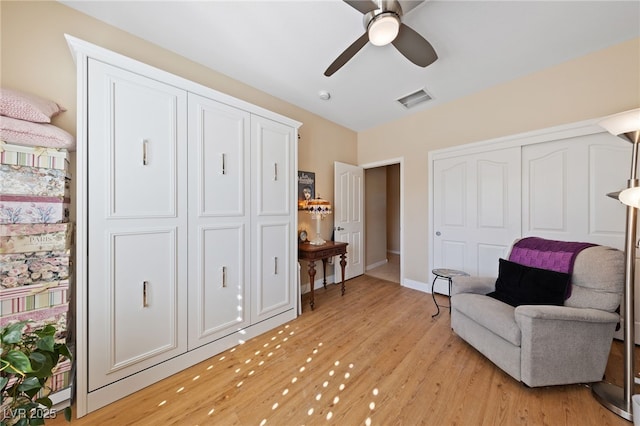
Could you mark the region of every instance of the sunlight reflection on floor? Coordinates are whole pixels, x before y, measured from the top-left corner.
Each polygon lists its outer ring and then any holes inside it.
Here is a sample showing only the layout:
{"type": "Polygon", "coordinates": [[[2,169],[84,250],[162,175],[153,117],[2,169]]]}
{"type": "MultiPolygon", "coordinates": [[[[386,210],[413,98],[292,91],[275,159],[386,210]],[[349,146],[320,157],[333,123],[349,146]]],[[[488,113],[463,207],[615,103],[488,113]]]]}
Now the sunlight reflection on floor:
{"type": "MultiPolygon", "coordinates": [[[[315,385],[310,384],[303,378],[312,372],[316,373],[325,367],[314,362],[324,348],[321,341],[311,347],[308,355],[302,357],[302,364],[298,366],[288,384],[281,389],[274,389],[273,396],[274,400],[268,401],[256,401],[256,404],[268,404],[265,408],[270,407],[270,412],[275,413],[284,408],[287,398],[300,392],[312,392],[313,397],[308,399],[308,405],[292,408],[306,414],[310,422],[321,419],[330,421],[340,414],[339,406],[341,401],[340,393],[344,391],[356,370],[354,363],[335,360],[327,368],[326,376],[315,385]]],[[[274,352],[287,344],[295,332],[289,329],[291,325],[285,325],[283,329],[278,330],[275,335],[271,335],[268,342],[264,343],[260,349],[256,349],[249,357],[235,361],[229,358],[238,347],[233,348],[218,357],[217,361],[221,363],[225,361],[235,363],[222,368],[228,371],[232,369],[237,378],[234,385],[236,389],[249,385],[252,378],[256,377],[256,371],[268,365],[268,361],[274,358],[274,352]]],[[[215,421],[217,413],[225,407],[219,405],[223,403],[228,404],[229,395],[209,395],[209,401],[219,401],[212,407],[207,407],[206,416],[215,421]]],[[[374,399],[379,395],[378,388],[372,390],[372,399],[368,405],[369,412],[366,418],[361,422],[368,426],[372,426],[372,416],[376,406],[374,399]]],[[[215,364],[209,364],[202,374],[197,374],[193,377],[192,382],[211,379],[209,377],[202,377],[205,373],[209,375],[217,375],[215,364]]],[[[176,391],[177,396],[185,395],[188,389],[188,385],[182,385],[176,391]]],[[[270,415],[260,421],[259,425],[264,426],[268,424],[270,415]]],[[[164,400],[158,403],[158,408],[168,405],[170,401],[164,400]]],[[[240,341],[240,345],[245,344],[244,340],[240,341]]],[[[296,341],[297,346],[303,344],[296,341]]],[[[301,419],[303,415],[295,415],[301,419]]],[[[288,405],[286,409],[293,410],[288,405]]],[[[295,352],[300,351],[298,346],[295,352]]]]}

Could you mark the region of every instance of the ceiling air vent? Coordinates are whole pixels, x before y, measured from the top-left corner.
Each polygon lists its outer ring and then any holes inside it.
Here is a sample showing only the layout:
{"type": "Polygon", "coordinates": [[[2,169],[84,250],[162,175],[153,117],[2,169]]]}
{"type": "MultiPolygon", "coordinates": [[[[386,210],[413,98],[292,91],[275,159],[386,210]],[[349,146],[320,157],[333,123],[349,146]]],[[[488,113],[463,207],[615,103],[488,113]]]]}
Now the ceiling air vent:
{"type": "Polygon", "coordinates": [[[403,97],[397,100],[401,104],[408,109],[413,107],[421,103],[431,100],[432,98],[425,90],[421,89],[417,91],[403,97]]]}

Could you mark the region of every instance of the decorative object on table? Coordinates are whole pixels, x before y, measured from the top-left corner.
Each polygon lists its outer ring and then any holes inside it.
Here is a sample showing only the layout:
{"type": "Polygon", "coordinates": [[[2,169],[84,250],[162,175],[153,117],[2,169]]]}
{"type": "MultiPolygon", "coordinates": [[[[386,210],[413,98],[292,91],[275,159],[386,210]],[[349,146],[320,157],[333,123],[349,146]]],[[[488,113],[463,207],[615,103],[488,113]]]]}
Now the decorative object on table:
{"type": "Polygon", "coordinates": [[[311,172],[302,171],[298,171],[298,210],[305,210],[308,201],[312,200],[315,196],[315,173],[311,172]]]}
{"type": "Polygon", "coordinates": [[[306,230],[303,230],[299,231],[299,242],[301,243],[305,243],[307,240],[308,235],[306,230]]]}
{"type": "MultiPolygon", "coordinates": [[[[71,360],[72,356],[64,340],[54,325],[48,324],[41,327],[34,327],[30,321],[21,321],[0,327],[0,338],[2,350],[0,352],[0,408],[2,412],[2,424],[13,425],[44,425],[45,419],[56,417],[56,412],[52,410],[53,401],[48,397],[53,390],[52,382],[57,369],[64,360],[71,360]]],[[[64,413],[68,422],[71,417],[71,408],[67,407],[64,413]]]]}
{"type": "Polygon", "coordinates": [[[603,381],[592,385],[593,396],[604,406],[613,412],[629,421],[633,420],[632,396],[634,392],[635,373],[634,368],[635,326],[634,287],[636,249],[635,242],[637,226],[637,210],[640,206],[640,182],[637,177],[638,149],[640,141],[640,108],[632,110],[613,115],[602,120],[599,124],[612,134],[627,140],[633,144],[630,177],[627,183],[627,188],[619,193],[618,197],[621,202],[627,205],[625,243],[625,279],[623,308],[624,316],[623,320],[624,328],[624,383],[622,388],[618,386],[603,381]]]}
{"type": "Polygon", "coordinates": [[[323,218],[327,215],[332,214],[332,206],[328,201],[323,199],[318,195],[317,197],[307,202],[306,210],[312,217],[316,222],[316,234],[314,238],[310,241],[310,244],[315,245],[321,245],[327,242],[321,237],[321,228],[320,223],[323,218]]]}

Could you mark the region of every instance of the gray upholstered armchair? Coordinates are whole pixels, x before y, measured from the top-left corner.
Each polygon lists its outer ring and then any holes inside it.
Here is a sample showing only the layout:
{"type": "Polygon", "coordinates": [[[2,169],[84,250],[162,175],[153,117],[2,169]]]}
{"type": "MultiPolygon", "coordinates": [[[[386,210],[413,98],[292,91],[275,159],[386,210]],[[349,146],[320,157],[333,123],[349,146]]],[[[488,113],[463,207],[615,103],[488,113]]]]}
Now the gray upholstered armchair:
{"type": "Polygon", "coordinates": [[[486,295],[495,290],[496,278],[457,277],[453,280],[451,304],[451,325],[455,333],[474,347],[500,368],[517,380],[531,387],[601,381],[604,374],[616,325],[619,321],[619,315],[615,312],[620,304],[624,285],[624,257],[622,251],[602,246],[595,246],[582,250],[575,258],[571,280],[571,296],[564,301],[564,306],[535,305],[522,305],[515,307],[486,295]]]}

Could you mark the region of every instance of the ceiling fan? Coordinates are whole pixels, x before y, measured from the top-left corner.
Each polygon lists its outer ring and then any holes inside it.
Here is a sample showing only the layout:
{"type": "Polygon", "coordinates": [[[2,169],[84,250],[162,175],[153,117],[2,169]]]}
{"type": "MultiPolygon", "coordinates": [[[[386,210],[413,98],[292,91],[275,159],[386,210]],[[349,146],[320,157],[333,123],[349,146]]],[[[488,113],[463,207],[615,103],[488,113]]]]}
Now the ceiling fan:
{"type": "Polygon", "coordinates": [[[370,41],[374,45],[381,46],[392,43],[396,49],[410,61],[419,66],[426,67],[435,61],[438,57],[432,45],[417,32],[402,22],[403,10],[398,0],[342,0],[365,15],[363,21],[366,32],[347,48],[327,69],[324,74],[327,77],[332,75],[344,65],[360,50],[370,41]]]}

